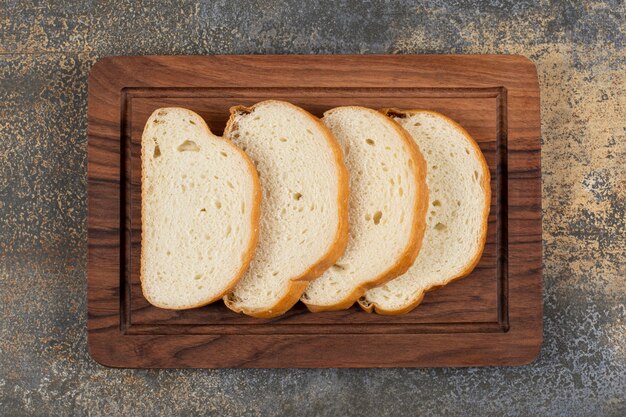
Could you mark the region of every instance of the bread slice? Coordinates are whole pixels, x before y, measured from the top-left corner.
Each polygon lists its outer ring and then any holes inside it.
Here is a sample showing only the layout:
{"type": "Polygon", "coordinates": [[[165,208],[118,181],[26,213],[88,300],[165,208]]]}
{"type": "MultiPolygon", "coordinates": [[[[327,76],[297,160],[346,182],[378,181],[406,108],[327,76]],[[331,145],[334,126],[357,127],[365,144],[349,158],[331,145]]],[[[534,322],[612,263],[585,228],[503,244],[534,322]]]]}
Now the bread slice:
{"type": "Polygon", "coordinates": [[[142,232],[141,277],[143,294],[150,303],[158,307],[170,309],[187,309],[201,306],[219,299],[235,285],[247,267],[257,243],[261,193],[259,181],[253,164],[245,154],[231,143],[212,134],[203,119],[194,112],[180,108],[162,108],[155,111],[147,121],[142,138],[142,232]]]}
{"type": "Polygon", "coordinates": [[[294,305],[311,280],[318,276],[338,259],[345,249],[348,236],[348,175],[340,148],[329,130],[316,118],[302,109],[286,102],[272,100],[259,103],[249,108],[239,106],[231,109],[231,116],[224,134],[249,154],[256,165],[261,181],[263,193],[260,226],[260,242],[254,258],[244,278],[224,300],[227,306],[234,311],[257,317],[268,318],[282,314],[294,305]]]}
{"type": "Polygon", "coordinates": [[[396,122],[377,111],[361,107],[339,107],[325,113],[323,120],[337,138],[343,150],[350,175],[350,239],[344,256],[319,278],[312,283],[301,298],[311,311],[339,310],[348,308],[370,288],[385,282],[406,271],[413,262],[419,251],[425,224],[428,195],[425,179],[425,162],[417,147],[408,135],[396,122]]]}
{"type": "Polygon", "coordinates": [[[435,112],[414,110],[404,111],[390,109],[383,111],[403,126],[411,135],[424,154],[428,169],[427,181],[430,192],[430,199],[426,233],[419,256],[407,273],[381,286],[367,292],[359,302],[362,308],[382,314],[400,314],[408,312],[418,305],[427,291],[440,287],[469,274],[479,261],[485,243],[490,202],[490,175],[487,163],[477,144],[463,128],[447,117],[435,112]]]}

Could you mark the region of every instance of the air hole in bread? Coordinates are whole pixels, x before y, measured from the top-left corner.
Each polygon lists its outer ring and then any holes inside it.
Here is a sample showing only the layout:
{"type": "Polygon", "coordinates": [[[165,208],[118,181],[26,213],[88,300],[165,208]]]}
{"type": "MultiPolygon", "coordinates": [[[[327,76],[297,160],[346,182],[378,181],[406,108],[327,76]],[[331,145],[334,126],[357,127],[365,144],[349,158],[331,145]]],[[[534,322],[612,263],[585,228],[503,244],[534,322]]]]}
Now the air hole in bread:
{"type": "Polygon", "coordinates": [[[161,155],[160,147],[157,144],[154,149],[154,152],[153,157],[156,158],[160,157],[161,155]]]}
{"type": "Polygon", "coordinates": [[[226,298],[227,301],[232,302],[238,301],[239,299],[235,294],[231,292],[232,293],[227,294],[225,298],[226,298]]]}
{"type": "Polygon", "coordinates": [[[201,280],[203,278],[202,274],[196,274],[194,278],[196,280],[201,280]]]}
{"type": "Polygon", "coordinates": [[[189,123],[193,125],[197,125],[196,124],[193,120],[189,120],[189,123]]]}
{"type": "Polygon", "coordinates": [[[220,151],[220,154],[224,157],[228,157],[228,154],[226,152],[222,151],[220,151]]]}
{"type": "Polygon", "coordinates": [[[206,212],[207,211],[206,208],[202,208],[201,210],[200,208],[200,212],[206,212]]]}
{"type": "Polygon", "coordinates": [[[180,152],[185,152],[189,151],[196,152],[200,151],[200,147],[193,141],[189,140],[185,140],[183,143],[178,146],[177,150],[180,152]]]}
{"type": "Polygon", "coordinates": [[[457,206],[461,206],[461,201],[457,200],[457,202],[456,200],[457,206]]]}
{"type": "Polygon", "coordinates": [[[399,195],[402,196],[403,196],[403,189],[401,186],[398,191],[399,195]]]}
{"type": "Polygon", "coordinates": [[[233,184],[229,181],[227,181],[227,186],[232,189],[234,189],[234,188],[233,184]]]}
{"type": "Polygon", "coordinates": [[[162,110],[158,112],[157,115],[159,116],[163,116],[167,115],[167,111],[166,110],[162,110]]]}
{"type": "Polygon", "coordinates": [[[470,154],[470,150],[467,148],[465,148],[466,155],[467,153],[469,155],[470,154]]]}
{"type": "Polygon", "coordinates": [[[218,200],[217,199],[214,203],[214,204],[217,209],[221,209],[222,205],[220,201],[218,200]]]}
{"type": "Polygon", "coordinates": [[[183,183],[181,186],[181,189],[184,194],[186,191],[186,187],[183,183]]]}
{"type": "Polygon", "coordinates": [[[282,142],[287,142],[287,138],[283,137],[282,136],[279,140],[282,142]]]}
{"type": "Polygon", "coordinates": [[[375,145],[375,141],[372,139],[368,138],[367,140],[366,138],[366,143],[371,146],[374,146],[375,145]]]}
{"type": "Polygon", "coordinates": [[[272,276],[276,276],[280,273],[278,271],[274,271],[273,273],[272,271],[272,276]]]}
{"type": "Polygon", "coordinates": [[[474,171],[474,180],[477,181],[479,177],[479,173],[476,171],[474,171]]]}
{"type": "Polygon", "coordinates": [[[373,220],[375,225],[377,225],[379,224],[382,217],[382,213],[381,211],[377,211],[374,213],[373,220]]]}
{"type": "Polygon", "coordinates": [[[167,256],[171,256],[171,251],[168,250],[166,253],[167,256]]]}
{"type": "Polygon", "coordinates": [[[242,202],[241,205],[241,213],[244,214],[245,212],[245,202],[242,202]]]}
{"type": "Polygon", "coordinates": [[[293,194],[293,196],[294,200],[298,201],[302,198],[302,194],[297,192],[293,194]]]}
{"type": "Polygon", "coordinates": [[[335,263],[331,268],[336,271],[342,271],[347,269],[347,265],[342,264],[338,263],[335,263]]]}
{"type": "Polygon", "coordinates": [[[407,118],[407,114],[401,111],[397,111],[393,109],[388,109],[383,113],[385,114],[389,117],[396,119],[403,119],[407,118]]]}
{"type": "Polygon", "coordinates": [[[430,150],[427,150],[427,154],[430,155],[432,155],[432,150],[428,149],[430,150]]]}
{"type": "Polygon", "coordinates": [[[455,155],[455,154],[451,152],[449,153],[450,157],[454,157],[455,155]]]}
{"type": "Polygon", "coordinates": [[[434,200],[432,204],[433,206],[437,207],[441,206],[441,204],[440,200],[434,200]]]}
{"type": "Polygon", "coordinates": [[[421,125],[421,123],[417,122],[416,122],[412,125],[416,127],[422,126],[421,125]]]}
{"type": "Polygon", "coordinates": [[[313,135],[313,133],[310,129],[306,129],[306,131],[309,135],[313,135]]]}
{"type": "Polygon", "coordinates": [[[437,165],[432,165],[431,169],[432,168],[434,170],[438,169],[437,168],[437,165]]]}
{"type": "Polygon", "coordinates": [[[447,227],[445,224],[441,223],[438,222],[435,226],[435,229],[439,231],[444,231],[448,228],[447,227]]]}
{"type": "Polygon", "coordinates": [[[227,225],[226,233],[226,237],[230,236],[230,235],[232,231],[232,227],[229,225],[228,227],[227,225]]]}
{"type": "Polygon", "coordinates": [[[390,183],[393,185],[391,186],[395,185],[395,182],[393,178],[390,178],[390,183]]]}

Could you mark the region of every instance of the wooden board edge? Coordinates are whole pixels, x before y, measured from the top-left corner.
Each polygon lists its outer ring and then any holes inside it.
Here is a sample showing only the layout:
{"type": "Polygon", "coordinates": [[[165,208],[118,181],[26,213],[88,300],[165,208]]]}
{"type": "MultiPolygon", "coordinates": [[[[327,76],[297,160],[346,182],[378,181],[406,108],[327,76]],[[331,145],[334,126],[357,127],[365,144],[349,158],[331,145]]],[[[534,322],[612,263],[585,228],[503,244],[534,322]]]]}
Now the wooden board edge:
{"type": "MultiPolygon", "coordinates": [[[[539,293],[541,313],[538,318],[540,325],[539,331],[540,336],[532,347],[525,350],[524,357],[515,362],[504,364],[510,366],[518,366],[528,364],[535,360],[540,353],[543,339],[543,301],[542,292],[543,284],[541,267],[540,265],[537,279],[540,285],[539,293]]],[[[90,355],[95,361],[104,366],[118,368],[136,367],[124,362],[117,362],[106,355],[106,351],[99,350],[94,347],[93,343],[100,338],[100,334],[90,330],[88,333],[88,350],[90,355]]],[[[104,76],[111,65],[117,65],[124,60],[130,58],[136,59],[138,57],[107,57],[101,59],[93,66],[89,75],[90,85],[92,79],[100,76],[104,76]]],[[[108,343],[119,342],[119,348],[126,348],[126,338],[134,336],[124,335],[117,329],[111,329],[106,331],[106,339],[108,343]]],[[[535,65],[527,58],[522,56],[508,55],[508,57],[518,60],[520,64],[526,66],[530,64],[535,77],[537,76],[535,65]]],[[[474,364],[464,364],[442,365],[443,366],[457,366],[461,367],[470,366],[493,366],[492,362],[479,363],[478,361],[474,364]]],[[[310,366],[300,366],[294,363],[293,365],[289,365],[279,364],[272,367],[302,367],[306,368],[310,366]]],[[[88,108],[88,118],[89,122],[88,132],[90,132],[92,116],[88,108]]],[[[254,363],[248,363],[245,367],[268,367],[266,366],[255,366],[254,363]]],[[[541,184],[539,190],[539,203],[541,206],[541,184]]],[[[349,366],[352,367],[382,367],[377,365],[371,366],[349,366]]],[[[541,133],[539,132],[538,140],[540,154],[540,141],[541,133]]],[[[432,367],[429,365],[419,365],[416,367],[432,367]]],[[[124,357],[128,360],[133,357],[133,355],[124,357]]],[[[539,229],[541,229],[541,218],[539,221],[539,229]]],[[[246,57],[244,55],[228,57],[246,57]]],[[[137,366],[140,367],[147,367],[154,368],[153,366],[137,366]]],[[[539,174],[541,174],[541,168],[539,163],[539,174]]],[[[90,90],[89,102],[92,98],[90,90]]],[[[539,183],[541,182],[541,176],[539,175],[539,183]]],[[[176,369],[181,366],[175,364],[176,369]]],[[[437,55],[427,55],[432,57],[437,55]]],[[[493,57],[502,57],[497,55],[493,57]]],[[[498,365],[504,365],[499,362],[498,365]]]]}

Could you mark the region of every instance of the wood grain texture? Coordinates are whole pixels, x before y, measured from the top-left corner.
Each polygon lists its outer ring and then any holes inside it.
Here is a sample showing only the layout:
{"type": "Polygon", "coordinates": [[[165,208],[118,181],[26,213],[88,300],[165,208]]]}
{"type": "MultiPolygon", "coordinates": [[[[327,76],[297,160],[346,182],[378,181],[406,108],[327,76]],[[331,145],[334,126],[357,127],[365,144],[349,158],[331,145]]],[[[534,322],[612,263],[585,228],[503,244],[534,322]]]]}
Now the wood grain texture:
{"type": "Polygon", "coordinates": [[[539,94],[535,65],[519,56],[369,56],[251,56],[123,57],[105,58],[95,65],[89,78],[88,215],[89,250],[88,317],[89,350],[93,358],[104,365],[119,367],[397,367],[512,365],[528,363],[537,356],[542,339],[541,249],[541,195],[539,94]],[[368,314],[355,307],[346,311],[311,314],[300,304],[280,318],[262,320],[234,314],[219,303],[197,309],[181,311],[162,310],[152,306],[142,297],[139,281],[139,261],[141,246],[141,184],[140,137],[145,122],[153,109],[164,106],[184,106],[201,114],[215,133],[221,134],[231,105],[249,105],[266,98],[286,99],[318,115],[331,107],[351,104],[376,108],[387,107],[421,108],[439,111],[460,123],[477,141],[491,169],[492,202],[486,248],[477,269],[468,277],[427,295],[422,305],[407,315],[391,317],[368,314]]]}

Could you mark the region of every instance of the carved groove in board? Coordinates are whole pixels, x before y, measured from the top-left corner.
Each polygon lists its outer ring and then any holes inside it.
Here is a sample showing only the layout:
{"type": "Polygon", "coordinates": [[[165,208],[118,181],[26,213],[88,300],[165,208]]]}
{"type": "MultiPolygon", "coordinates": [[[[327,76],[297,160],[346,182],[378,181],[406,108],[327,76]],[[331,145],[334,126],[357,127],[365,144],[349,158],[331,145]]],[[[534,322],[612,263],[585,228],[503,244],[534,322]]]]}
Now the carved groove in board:
{"type": "Polygon", "coordinates": [[[120,193],[120,215],[121,219],[120,236],[120,259],[121,263],[120,268],[120,299],[119,320],[120,332],[125,333],[131,321],[131,311],[130,307],[131,299],[131,283],[128,277],[130,276],[133,259],[128,255],[132,250],[132,200],[131,196],[132,188],[132,145],[129,140],[123,138],[130,138],[132,134],[132,100],[129,100],[125,92],[122,90],[120,109],[120,127],[121,141],[120,156],[121,172],[123,179],[120,183],[121,188],[120,193]]]}
{"type": "Polygon", "coordinates": [[[332,325],[300,324],[295,328],[272,323],[261,323],[255,326],[247,325],[184,325],[180,324],[174,325],[163,325],[137,324],[127,327],[125,334],[130,335],[179,335],[183,334],[206,335],[243,335],[304,334],[310,335],[321,334],[329,335],[338,334],[440,334],[465,333],[501,333],[507,331],[498,323],[493,322],[477,323],[453,323],[431,324],[411,325],[390,322],[385,324],[368,324],[332,325]]]}
{"type": "MultiPolygon", "coordinates": [[[[254,330],[260,324],[258,319],[248,318],[249,323],[212,323],[209,315],[195,324],[171,322],[133,322],[133,315],[143,310],[150,311],[155,308],[148,304],[139,308],[133,305],[133,292],[142,293],[139,287],[130,285],[131,262],[139,262],[140,245],[132,242],[132,232],[141,233],[139,220],[133,231],[131,204],[141,205],[140,194],[132,200],[132,190],[141,190],[140,173],[133,173],[132,135],[134,130],[143,126],[132,126],[133,99],[176,100],[185,99],[251,97],[258,101],[267,98],[277,98],[289,100],[319,100],[352,97],[374,101],[384,97],[400,100],[461,98],[466,100],[490,98],[495,100],[496,128],[494,149],[485,150],[486,154],[495,153],[495,168],[497,175],[492,174],[492,183],[495,182],[495,204],[490,215],[489,225],[496,228],[496,241],[486,243],[496,246],[495,261],[486,268],[479,266],[475,270],[492,268],[496,275],[496,320],[486,327],[481,324],[466,323],[462,326],[448,328],[449,332],[458,333],[503,332],[509,329],[506,284],[506,252],[501,246],[506,240],[506,234],[501,232],[506,222],[506,210],[499,209],[503,201],[502,180],[506,180],[507,171],[503,167],[506,161],[506,87],[486,88],[272,88],[136,88],[122,89],[123,111],[122,116],[124,149],[126,153],[123,164],[128,168],[124,184],[126,192],[126,236],[129,240],[124,256],[125,274],[122,280],[125,291],[121,306],[122,314],[121,330],[126,334],[135,334],[135,326],[147,326],[160,334],[176,331],[180,333],[193,328],[193,334],[235,334],[234,330],[225,330],[227,326],[233,326],[245,335],[247,326],[254,330]],[[183,326],[176,330],[167,329],[176,326],[183,326]]],[[[312,325],[292,318],[303,313],[291,311],[292,316],[282,316],[272,322],[278,328],[312,325]]],[[[404,325],[403,330],[408,333],[426,333],[441,323],[414,323],[404,325]]],[[[361,326],[360,333],[376,333],[373,323],[352,323],[348,326],[361,326]]],[[[346,323],[339,321],[325,326],[335,326],[335,333],[345,333],[346,323]]],[[[315,327],[309,327],[308,333],[314,333],[315,327]]],[[[182,312],[177,314],[187,315],[194,313],[182,312]]],[[[224,312],[227,317],[234,313],[224,312]]],[[[492,259],[487,255],[483,259],[492,259]]],[[[356,314],[365,314],[359,310],[356,314]]],[[[280,330],[288,332],[293,330],[280,330]]]]}
{"type": "Polygon", "coordinates": [[[508,302],[508,264],[506,261],[508,258],[508,221],[500,221],[509,214],[507,194],[508,186],[508,121],[507,92],[504,87],[502,93],[498,96],[497,117],[497,128],[496,159],[497,161],[495,177],[497,194],[496,212],[498,227],[496,228],[497,264],[497,275],[499,279],[497,281],[498,303],[498,321],[502,328],[506,333],[510,328],[508,302]]]}
{"type": "Polygon", "coordinates": [[[243,97],[254,97],[260,100],[274,98],[278,96],[293,97],[304,97],[308,98],[320,96],[329,97],[373,97],[378,98],[391,97],[396,98],[403,97],[436,98],[497,98],[507,91],[505,87],[480,88],[445,87],[435,88],[428,88],[418,87],[414,88],[364,87],[296,87],[288,88],[280,87],[148,87],[124,87],[121,94],[125,99],[140,98],[191,98],[214,97],[224,98],[243,97]]]}

